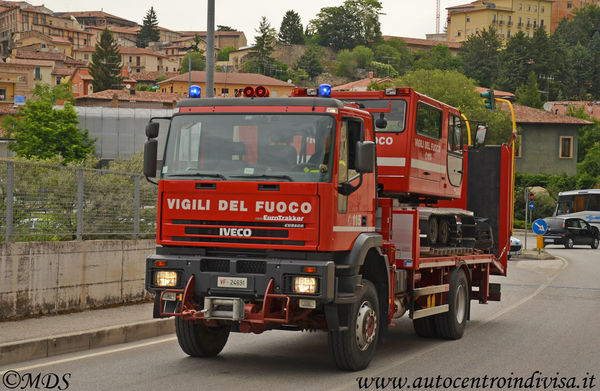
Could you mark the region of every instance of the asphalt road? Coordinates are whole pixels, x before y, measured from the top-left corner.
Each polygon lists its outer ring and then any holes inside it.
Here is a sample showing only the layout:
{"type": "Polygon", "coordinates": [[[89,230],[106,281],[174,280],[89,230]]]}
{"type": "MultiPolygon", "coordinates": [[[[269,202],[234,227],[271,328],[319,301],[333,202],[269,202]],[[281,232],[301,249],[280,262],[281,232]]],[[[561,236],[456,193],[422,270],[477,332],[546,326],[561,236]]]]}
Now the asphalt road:
{"type": "MultiPolygon", "coordinates": [[[[232,334],[226,347],[219,357],[212,359],[195,359],[187,357],[180,349],[174,337],[162,337],[134,343],[18,364],[12,368],[0,367],[0,373],[14,385],[15,379],[21,378],[20,390],[29,373],[33,378],[41,373],[40,379],[59,379],[61,389],[84,390],[168,390],[177,389],[212,390],[359,390],[359,383],[373,379],[380,381],[407,381],[409,388],[446,388],[463,389],[478,385],[490,389],[524,389],[528,384],[549,389],[562,386],[583,389],[600,388],[600,347],[598,343],[600,320],[600,251],[583,247],[567,250],[555,246],[547,248],[550,252],[565,259],[547,261],[513,260],[509,262],[509,277],[493,278],[502,284],[502,302],[481,305],[473,301],[471,321],[462,340],[454,341],[419,338],[414,334],[410,320],[404,317],[393,327],[387,340],[378,347],[375,359],[365,371],[353,373],[338,371],[328,359],[326,334],[273,331],[258,335],[232,334]]],[[[368,389],[394,389],[392,383],[386,388],[378,388],[372,383],[368,389]]],[[[8,389],[6,384],[0,386],[0,390],[8,389]]]]}

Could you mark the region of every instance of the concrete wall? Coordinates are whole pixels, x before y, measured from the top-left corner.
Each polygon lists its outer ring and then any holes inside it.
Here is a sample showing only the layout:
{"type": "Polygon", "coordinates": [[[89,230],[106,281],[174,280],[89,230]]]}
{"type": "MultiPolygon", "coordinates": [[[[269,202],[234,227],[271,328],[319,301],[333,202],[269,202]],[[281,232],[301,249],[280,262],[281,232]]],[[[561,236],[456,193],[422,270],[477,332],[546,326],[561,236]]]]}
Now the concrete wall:
{"type": "Polygon", "coordinates": [[[105,305],[142,300],[147,295],[144,289],[145,269],[145,259],[147,255],[153,253],[155,248],[155,240],[129,240],[125,241],[111,240],[60,242],[34,242],[4,243],[0,244],[0,319],[4,319],[69,310],[78,310],[105,305]]]}

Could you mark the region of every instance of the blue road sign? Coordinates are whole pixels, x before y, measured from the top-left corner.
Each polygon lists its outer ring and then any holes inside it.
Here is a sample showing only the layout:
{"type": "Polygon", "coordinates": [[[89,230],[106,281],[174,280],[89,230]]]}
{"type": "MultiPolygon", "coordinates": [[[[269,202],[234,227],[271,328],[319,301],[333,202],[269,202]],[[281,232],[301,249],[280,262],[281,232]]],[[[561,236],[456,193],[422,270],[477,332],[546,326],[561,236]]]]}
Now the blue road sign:
{"type": "Polygon", "coordinates": [[[534,233],[538,235],[542,235],[546,233],[547,229],[547,223],[542,219],[536,219],[532,224],[532,228],[534,233]]]}
{"type": "Polygon", "coordinates": [[[530,201],[528,204],[528,208],[529,210],[533,210],[534,208],[534,201],[530,201]]]}

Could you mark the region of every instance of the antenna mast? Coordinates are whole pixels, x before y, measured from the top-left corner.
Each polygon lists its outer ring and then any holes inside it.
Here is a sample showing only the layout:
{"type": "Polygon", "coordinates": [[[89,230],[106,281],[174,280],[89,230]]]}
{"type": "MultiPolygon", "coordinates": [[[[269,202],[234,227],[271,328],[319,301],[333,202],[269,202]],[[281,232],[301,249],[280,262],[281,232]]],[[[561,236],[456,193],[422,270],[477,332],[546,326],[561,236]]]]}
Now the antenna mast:
{"type": "Polygon", "coordinates": [[[440,0],[437,0],[436,17],[436,34],[440,34],[440,0]]]}

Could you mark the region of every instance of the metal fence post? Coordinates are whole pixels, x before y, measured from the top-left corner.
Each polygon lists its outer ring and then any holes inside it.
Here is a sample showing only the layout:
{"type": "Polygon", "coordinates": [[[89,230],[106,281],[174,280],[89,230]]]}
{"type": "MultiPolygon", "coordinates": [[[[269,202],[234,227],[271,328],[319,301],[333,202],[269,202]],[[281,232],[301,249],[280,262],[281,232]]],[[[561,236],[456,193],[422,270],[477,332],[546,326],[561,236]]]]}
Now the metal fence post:
{"type": "Polygon", "coordinates": [[[5,242],[9,243],[11,240],[12,233],[13,227],[13,204],[14,182],[14,162],[7,162],[7,178],[6,201],[6,219],[5,242]]]}
{"type": "Polygon", "coordinates": [[[77,187],[77,240],[82,240],[83,232],[83,224],[84,202],[84,173],[82,168],[77,168],[77,182],[78,180],[77,187]]]}
{"type": "Polygon", "coordinates": [[[135,175],[134,180],[134,239],[138,239],[140,231],[140,175],[135,175]]]}

